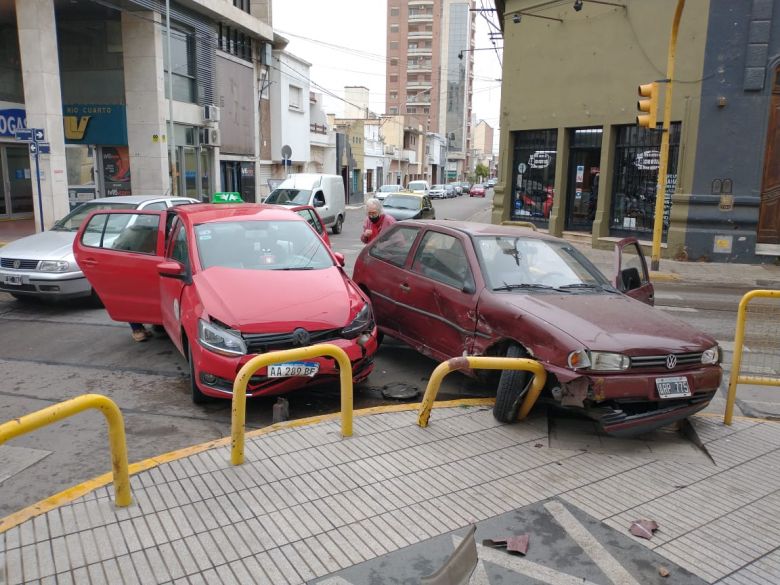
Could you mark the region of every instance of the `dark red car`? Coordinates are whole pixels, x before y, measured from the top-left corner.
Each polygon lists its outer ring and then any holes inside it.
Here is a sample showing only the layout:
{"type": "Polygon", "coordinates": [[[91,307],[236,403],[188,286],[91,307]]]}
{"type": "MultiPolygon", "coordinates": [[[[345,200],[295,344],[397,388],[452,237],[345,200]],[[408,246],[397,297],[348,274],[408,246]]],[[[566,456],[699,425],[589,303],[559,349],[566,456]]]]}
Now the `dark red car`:
{"type": "Polygon", "coordinates": [[[485,197],[486,190],[484,185],[480,184],[474,184],[470,189],[469,193],[470,197],[485,197]]]}
{"type": "MultiPolygon", "coordinates": [[[[371,298],[379,329],[438,361],[464,355],[528,357],[541,361],[548,373],[543,398],[556,406],[578,411],[596,420],[608,434],[637,435],[691,415],[707,406],[721,383],[720,350],[714,338],[652,307],[653,292],[644,258],[636,240],[624,240],[617,245],[616,276],[610,281],[567,241],[523,228],[451,221],[400,222],[363,249],[356,262],[352,278],[371,298]]],[[[504,371],[492,382],[498,386],[494,416],[505,423],[516,420],[519,405],[529,385],[527,372],[504,371]]]]}
{"type": "MultiPolygon", "coordinates": [[[[82,224],[74,242],[74,253],[86,276],[114,321],[161,324],[189,364],[193,402],[203,402],[208,396],[230,398],[236,374],[244,364],[258,353],[331,342],[344,350],[351,361],[355,383],[367,378],[373,367],[373,356],[377,348],[377,332],[369,299],[344,272],[342,255],[332,252],[306,220],[289,208],[257,204],[195,204],[158,212],[110,211],[92,213],[82,224]]],[[[338,380],[339,372],[333,359],[326,357],[275,365],[260,369],[250,380],[246,396],[281,394],[307,385],[338,380]]]]}

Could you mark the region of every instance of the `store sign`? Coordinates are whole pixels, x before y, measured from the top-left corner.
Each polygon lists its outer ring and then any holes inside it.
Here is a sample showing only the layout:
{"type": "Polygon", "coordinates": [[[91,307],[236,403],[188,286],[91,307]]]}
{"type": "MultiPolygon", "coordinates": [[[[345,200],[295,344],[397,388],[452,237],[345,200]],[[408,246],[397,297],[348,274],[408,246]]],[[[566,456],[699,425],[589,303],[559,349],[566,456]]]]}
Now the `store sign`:
{"type": "Polygon", "coordinates": [[[656,170],[659,168],[660,156],[660,152],[657,150],[647,150],[637,154],[634,163],[636,167],[641,170],[656,170]]]}
{"type": "Polygon", "coordinates": [[[542,151],[535,151],[529,158],[528,164],[530,168],[534,169],[538,169],[547,168],[551,163],[552,158],[550,154],[546,152],[542,151]]]}
{"type": "Polygon", "coordinates": [[[66,144],[126,145],[127,145],[127,127],[125,106],[114,104],[63,104],[63,123],[66,144]]]}
{"type": "Polygon", "coordinates": [[[0,137],[13,138],[17,129],[21,129],[26,127],[26,111],[22,108],[6,108],[4,109],[0,109],[0,137]]]}

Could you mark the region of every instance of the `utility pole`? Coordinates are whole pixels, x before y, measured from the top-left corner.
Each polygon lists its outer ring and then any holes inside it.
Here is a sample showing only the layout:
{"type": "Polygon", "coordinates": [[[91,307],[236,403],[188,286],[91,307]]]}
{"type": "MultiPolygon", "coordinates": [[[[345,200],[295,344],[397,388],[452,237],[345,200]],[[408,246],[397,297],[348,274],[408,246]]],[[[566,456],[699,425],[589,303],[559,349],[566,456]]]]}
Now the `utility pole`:
{"type": "Polygon", "coordinates": [[[661,243],[663,228],[664,205],[666,197],[667,171],[668,163],[670,123],[672,104],[672,89],[675,65],[676,45],[680,21],[686,0],[678,0],[671,31],[668,50],[667,69],[662,137],[661,147],[659,159],[658,178],[656,194],[651,263],[651,270],[657,271],[660,266],[661,243]]]}

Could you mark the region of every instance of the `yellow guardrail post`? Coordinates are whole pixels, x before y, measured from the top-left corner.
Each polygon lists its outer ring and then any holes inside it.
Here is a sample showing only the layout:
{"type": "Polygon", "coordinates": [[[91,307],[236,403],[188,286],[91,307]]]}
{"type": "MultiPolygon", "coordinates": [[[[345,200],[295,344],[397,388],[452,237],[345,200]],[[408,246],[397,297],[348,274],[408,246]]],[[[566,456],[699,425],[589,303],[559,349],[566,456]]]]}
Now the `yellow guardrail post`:
{"type": "Polygon", "coordinates": [[[128,506],[132,500],[129,480],[127,450],[123,418],[120,410],[112,400],[105,396],[97,394],[85,394],[9,421],[0,425],[0,444],[19,436],[92,408],[100,410],[105,417],[108,425],[116,506],[121,507],[128,506]]]}
{"type": "Polygon", "coordinates": [[[341,428],[343,437],[352,437],[353,407],[353,387],[351,363],[345,351],[333,344],[317,344],[312,346],[271,352],[257,356],[251,359],[241,368],[236,377],[233,387],[232,407],[231,444],[231,465],[241,465],[244,461],[246,394],[246,388],[251,377],[258,369],[272,364],[298,360],[315,357],[328,356],[334,358],[339,363],[341,394],[341,428]]]}
{"type": "Polygon", "coordinates": [[[491,357],[479,356],[464,356],[450,359],[436,367],[429,380],[418,414],[418,426],[427,428],[431,410],[443,378],[452,371],[467,369],[527,370],[535,374],[530,388],[524,399],[518,414],[518,420],[525,418],[535,403],[546,381],[547,372],[537,360],[522,358],[491,357]]]}
{"type": "Polygon", "coordinates": [[[724,424],[731,425],[733,418],[733,411],[736,398],[736,388],[738,383],[752,383],[762,385],[780,386],[780,380],[753,376],[740,376],[744,339],[744,334],[747,305],[753,298],[780,298],[780,290],[754,290],[745,294],[739,303],[735,336],[735,343],[724,417],[724,424]]]}

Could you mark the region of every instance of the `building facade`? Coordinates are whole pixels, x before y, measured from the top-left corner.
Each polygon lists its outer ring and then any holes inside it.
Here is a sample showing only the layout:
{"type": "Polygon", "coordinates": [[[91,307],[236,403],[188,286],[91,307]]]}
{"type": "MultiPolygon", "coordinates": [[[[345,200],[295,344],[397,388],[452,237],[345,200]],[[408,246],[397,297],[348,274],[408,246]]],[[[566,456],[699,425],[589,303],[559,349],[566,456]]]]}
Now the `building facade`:
{"type": "Polygon", "coordinates": [[[612,5],[593,2],[542,2],[526,0],[495,1],[505,36],[500,138],[499,183],[496,189],[493,220],[528,220],[558,235],[571,231],[588,235],[594,246],[606,248],[622,237],[634,236],[647,245],[652,240],[657,197],[663,197],[663,257],[695,261],[766,262],[780,255],[780,81],[780,0],[687,0],[678,34],[669,135],[669,165],[663,195],[657,190],[665,85],[661,81],[658,127],[644,128],[636,125],[637,85],[665,79],[668,42],[677,0],[623,0],[612,5]]]}

